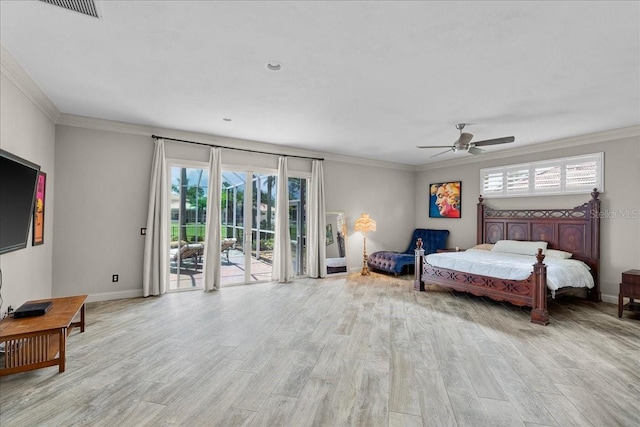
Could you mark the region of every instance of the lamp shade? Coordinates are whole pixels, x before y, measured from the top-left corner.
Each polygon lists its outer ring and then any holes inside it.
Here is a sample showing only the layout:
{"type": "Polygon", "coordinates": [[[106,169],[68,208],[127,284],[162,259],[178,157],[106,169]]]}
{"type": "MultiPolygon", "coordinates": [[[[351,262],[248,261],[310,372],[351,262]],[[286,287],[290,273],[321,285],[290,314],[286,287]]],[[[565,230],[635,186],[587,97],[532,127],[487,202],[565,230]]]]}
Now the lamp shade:
{"type": "Polygon", "coordinates": [[[376,231],[376,222],[368,216],[370,214],[363,214],[355,221],[355,231],[359,231],[365,233],[371,231],[376,231]]]}

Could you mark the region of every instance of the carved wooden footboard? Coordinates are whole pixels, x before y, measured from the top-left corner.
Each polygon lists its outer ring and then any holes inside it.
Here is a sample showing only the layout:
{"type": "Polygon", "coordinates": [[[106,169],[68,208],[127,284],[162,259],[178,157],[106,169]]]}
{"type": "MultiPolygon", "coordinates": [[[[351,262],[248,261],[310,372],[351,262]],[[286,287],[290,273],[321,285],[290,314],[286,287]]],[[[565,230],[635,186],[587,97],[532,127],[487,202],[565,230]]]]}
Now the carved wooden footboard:
{"type": "MultiPolygon", "coordinates": [[[[500,240],[547,241],[549,249],[555,249],[571,252],[574,259],[585,262],[591,269],[595,286],[587,293],[589,300],[601,301],[599,285],[600,204],[598,191],[594,188],[590,201],[572,209],[534,210],[495,210],[485,206],[481,195],[477,206],[478,220],[477,244],[494,243],[500,240]]],[[[548,290],[546,280],[546,267],[542,250],[538,250],[537,261],[532,267],[532,274],[526,279],[518,281],[478,275],[432,266],[425,262],[423,252],[419,246],[416,251],[416,265],[423,265],[423,269],[415,268],[414,289],[424,291],[426,283],[448,288],[511,303],[515,305],[531,307],[531,322],[543,325],[549,324],[549,315],[547,309],[548,290]]]]}

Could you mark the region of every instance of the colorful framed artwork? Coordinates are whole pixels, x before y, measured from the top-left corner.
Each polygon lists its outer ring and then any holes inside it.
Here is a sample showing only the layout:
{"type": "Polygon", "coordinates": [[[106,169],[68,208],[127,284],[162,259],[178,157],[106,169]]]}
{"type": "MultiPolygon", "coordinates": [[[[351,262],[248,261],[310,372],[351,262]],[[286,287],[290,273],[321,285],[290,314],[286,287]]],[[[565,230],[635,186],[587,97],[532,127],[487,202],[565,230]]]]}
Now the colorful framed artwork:
{"type": "Polygon", "coordinates": [[[430,185],[429,210],[429,218],[461,218],[461,181],[452,181],[450,182],[434,183],[430,185]]]}
{"type": "Polygon", "coordinates": [[[46,178],[46,173],[40,171],[38,178],[36,192],[36,199],[34,205],[33,222],[32,245],[34,246],[44,244],[44,231],[45,209],[46,178]]]}

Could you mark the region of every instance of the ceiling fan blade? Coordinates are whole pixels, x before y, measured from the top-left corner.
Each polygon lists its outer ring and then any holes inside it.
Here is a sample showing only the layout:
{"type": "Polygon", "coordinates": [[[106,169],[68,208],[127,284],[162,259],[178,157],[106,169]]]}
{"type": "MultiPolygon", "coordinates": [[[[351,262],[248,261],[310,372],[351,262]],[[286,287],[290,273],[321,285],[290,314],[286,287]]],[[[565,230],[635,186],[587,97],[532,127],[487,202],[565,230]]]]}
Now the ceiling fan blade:
{"type": "Polygon", "coordinates": [[[472,140],[473,136],[473,134],[468,133],[464,132],[466,133],[461,133],[458,143],[463,146],[465,146],[472,140]]]}
{"type": "Polygon", "coordinates": [[[485,152],[486,151],[478,148],[477,148],[473,145],[469,147],[468,152],[468,153],[473,155],[477,155],[481,154],[485,152]]]}
{"type": "Polygon", "coordinates": [[[478,141],[473,144],[476,146],[487,146],[514,142],[515,138],[512,136],[508,136],[510,137],[505,137],[493,139],[488,140],[478,141]]]}
{"type": "Polygon", "coordinates": [[[417,148],[447,148],[451,148],[450,144],[445,146],[417,146],[417,148]]]}
{"type": "Polygon", "coordinates": [[[450,149],[440,153],[430,156],[430,158],[432,158],[449,152],[454,151],[455,153],[455,149],[451,148],[450,149]]]}

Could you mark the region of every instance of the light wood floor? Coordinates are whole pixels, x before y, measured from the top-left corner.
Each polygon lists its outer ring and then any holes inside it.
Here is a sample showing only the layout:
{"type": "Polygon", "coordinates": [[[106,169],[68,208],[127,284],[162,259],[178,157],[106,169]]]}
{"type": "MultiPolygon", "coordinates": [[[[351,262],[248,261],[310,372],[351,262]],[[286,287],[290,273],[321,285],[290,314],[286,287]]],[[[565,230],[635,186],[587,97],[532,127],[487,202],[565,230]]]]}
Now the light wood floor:
{"type": "Polygon", "coordinates": [[[289,284],[269,283],[229,288],[214,293],[184,292],[157,297],[87,304],[87,332],[71,334],[68,345],[67,371],[59,375],[55,367],[0,378],[0,426],[15,426],[319,426],[640,426],[640,319],[631,313],[618,320],[615,306],[574,300],[550,304],[551,324],[545,327],[530,324],[528,310],[447,291],[413,292],[411,281],[373,274],[369,279],[357,275],[323,280],[299,280],[289,284]]]}

